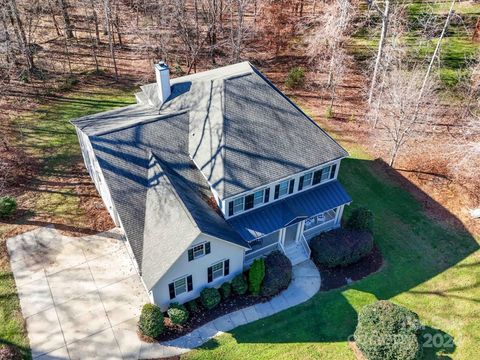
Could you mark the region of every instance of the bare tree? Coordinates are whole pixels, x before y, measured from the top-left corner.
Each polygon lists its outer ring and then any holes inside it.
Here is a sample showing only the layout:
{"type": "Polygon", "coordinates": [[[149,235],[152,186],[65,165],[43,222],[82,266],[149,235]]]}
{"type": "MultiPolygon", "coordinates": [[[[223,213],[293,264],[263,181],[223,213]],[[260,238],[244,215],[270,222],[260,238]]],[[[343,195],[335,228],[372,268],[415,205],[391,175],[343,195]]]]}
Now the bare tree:
{"type": "Polygon", "coordinates": [[[70,19],[69,10],[68,12],[69,6],[67,0],[58,0],[61,9],[64,22],[65,26],[65,31],[67,39],[71,39],[74,38],[73,31],[73,27],[70,19]]]}
{"type": "Polygon", "coordinates": [[[376,86],[377,78],[380,66],[387,37],[390,15],[390,0],[385,0],[382,8],[378,0],[374,0],[371,2],[371,6],[375,9],[380,17],[382,25],[376,58],[371,81],[369,94],[368,99],[368,104],[371,104],[373,97],[374,90],[376,86]]]}
{"type": "Polygon", "coordinates": [[[403,69],[397,67],[386,74],[383,90],[379,97],[380,105],[378,109],[380,120],[378,126],[379,131],[373,133],[374,138],[385,134],[385,139],[390,145],[390,156],[389,165],[393,167],[401,150],[407,142],[420,135],[428,125],[432,123],[432,116],[437,106],[437,102],[435,92],[435,85],[431,80],[424,84],[423,81],[424,76],[422,71],[416,70],[403,69]],[[419,98],[419,93],[423,87],[423,96],[419,98]]]}
{"type": "Polygon", "coordinates": [[[115,74],[115,78],[118,82],[118,68],[117,68],[115,52],[113,40],[112,35],[112,24],[111,17],[110,0],[104,0],[104,11],[105,21],[109,42],[110,53],[113,64],[115,74]]]}
{"type": "Polygon", "coordinates": [[[245,40],[248,36],[250,32],[248,28],[245,23],[245,16],[249,5],[251,4],[252,0],[229,0],[227,3],[230,9],[231,17],[231,32],[230,36],[232,52],[232,57],[234,62],[239,62],[241,58],[241,54],[244,48],[245,40]]]}
{"type": "Polygon", "coordinates": [[[31,50],[30,43],[27,38],[24,27],[17,4],[15,0],[6,0],[5,8],[7,12],[15,34],[22,53],[24,57],[27,67],[27,71],[31,72],[35,69],[34,58],[31,50]]]}

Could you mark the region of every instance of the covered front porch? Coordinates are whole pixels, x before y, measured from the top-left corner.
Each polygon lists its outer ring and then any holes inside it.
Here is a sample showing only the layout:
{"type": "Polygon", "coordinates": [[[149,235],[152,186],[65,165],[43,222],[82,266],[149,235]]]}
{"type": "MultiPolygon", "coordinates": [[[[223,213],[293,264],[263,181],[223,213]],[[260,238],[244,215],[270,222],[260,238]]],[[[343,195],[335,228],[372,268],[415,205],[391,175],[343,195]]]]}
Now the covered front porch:
{"type": "Polygon", "coordinates": [[[244,262],[248,267],[254,259],[267,254],[274,250],[279,249],[289,257],[294,265],[310,257],[309,240],[320,233],[339,227],[341,222],[344,206],[352,200],[337,180],[324,185],[278,201],[252,212],[229,219],[228,221],[249,243],[252,249],[246,252],[244,262]]]}

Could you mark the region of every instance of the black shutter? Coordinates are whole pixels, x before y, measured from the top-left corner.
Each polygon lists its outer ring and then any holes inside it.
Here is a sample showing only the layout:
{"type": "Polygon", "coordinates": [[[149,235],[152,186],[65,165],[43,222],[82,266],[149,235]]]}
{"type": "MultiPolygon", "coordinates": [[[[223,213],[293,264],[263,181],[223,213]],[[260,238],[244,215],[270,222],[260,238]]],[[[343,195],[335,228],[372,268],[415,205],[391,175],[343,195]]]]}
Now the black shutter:
{"type": "Polygon", "coordinates": [[[269,202],[270,192],[270,188],[266,188],[268,189],[265,189],[264,198],[264,203],[268,203],[269,202]]]}
{"type": "Polygon", "coordinates": [[[205,243],[205,254],[210,254],[211,250],[211,246],[210,242],[206,242],[208,243],[205,243]]]}
{"type": "Polygon", "coordinates": [[[279,195],[279,190],[280,186],[279,184],[275,186],[274,199],[278,199],[279,195]]]}
{"type": "Polygon", "coordinates": [[[230,275],[229,274],[229,259],[228,259],[224,261],[224,276],[230,275]]]}
{"type": "Polygon", "coordinates": [[[193,289],[193,282],[192,275],[189,275],[187,278],[187,291],[192,291],[193,289]]]}
{"type": "Polygon", "coordinates": [[[301,176],[299,180],[298,191],[302,190],[303,189],[304,177],[306,176],[301,176]]]}
{"type": "Polygon", "coordinates": [[[193,248],[191,249],[189,249],[188,252],[188,261],[192,261],[194,258],[193,252],[193,248]]]}
{"type": "Polygon", "coordinates": [[[233,201],[230,201],[228,207],[228,212],[229,216],[232,216],[233,214],[233,201]]]}
{"type": "Polygon", "coordinates": [[[335,163],[333,166],[332,164],[330,175],[330,179],[333,179],[335,177],[336,167],[337,166],[335,163]]]}
{"type": "Polygon", "coordinates": [[[318,170],[314,172],[312,185],[316,185],[316,184],[320,183],[321,179],[322,170],[318,170]]]}
{"type": "Polygon", "coordinates": [[[253,208],[254,202],[254,195],[252,194],[245,197],[245,210],[247,210],[253,208]]]}
{"type": "Polygon", "coordinates": [[[212,267],[208,267],[208,283],[212,282],[213,280],[213,269],[212,267]]]}
{"type": "Polygon", "coordinates": [[[174,283],[171,283],[167,286],[169,286],[169,293],[170,299],[174,299],[175,297],[175,292],[174,283]]]}
{"type": "Polygon", "coordinates": [[[291,179],[293,180],[290,180],[289,185],[289,194],[292,194],[294,190],[295,179],[291,179]]]}

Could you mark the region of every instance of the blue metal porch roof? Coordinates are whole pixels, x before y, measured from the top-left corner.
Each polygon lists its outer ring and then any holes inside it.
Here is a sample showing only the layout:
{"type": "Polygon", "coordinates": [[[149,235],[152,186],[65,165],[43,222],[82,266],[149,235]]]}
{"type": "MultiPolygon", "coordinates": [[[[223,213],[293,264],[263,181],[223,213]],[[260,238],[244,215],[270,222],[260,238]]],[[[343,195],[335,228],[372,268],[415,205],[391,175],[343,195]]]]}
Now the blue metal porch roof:
{"type": "Polygon", "coordinates": [[[294,219],[299,218],[310,217],[320,213],[350,202],[351,198],[339,182],[335,180],[281,200],[244,214],[238,215],[226,221],[247,241],[266,235],[286,226],[287,224],[292,223],[294,219]]]}

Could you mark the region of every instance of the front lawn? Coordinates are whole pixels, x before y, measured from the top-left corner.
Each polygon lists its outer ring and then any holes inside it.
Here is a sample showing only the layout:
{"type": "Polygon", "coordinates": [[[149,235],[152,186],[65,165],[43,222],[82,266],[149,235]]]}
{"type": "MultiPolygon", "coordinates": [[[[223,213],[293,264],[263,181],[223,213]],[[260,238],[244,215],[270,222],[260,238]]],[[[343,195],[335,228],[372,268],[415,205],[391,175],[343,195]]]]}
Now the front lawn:
{"type": "Polygon", "coordinates": [[[376,215],[375,239],[385,257],[385,264],[381,271],[347,287],[325,293],[319,293],[306,303],[273,316],[235,329],[230,333],[212,340],[199,349],[185,355],[185,359],[319,359],[355,359],[347,344],[347,339],[355,330],[357,313],[361,307],[378,299],[389,299],[418,313],[423,323],[428,326],[430,332],[446,333],[454,338],[454,348],[442,349],[426,349],[425,358],[432,359],[442,354],[454,352],[448,356],[457,359],[475,358],[480,337],[480,289],[478,280],[480,276],[480,254],[478,241],[464,231],[451,229],[427,217],[420,204],[409,193],[398,186],[381,170],[381,166],[364,155],[357,149],[352,149],[353,158],[343,161],[340,179],[356,203],[369,207],[376,215]]]}

